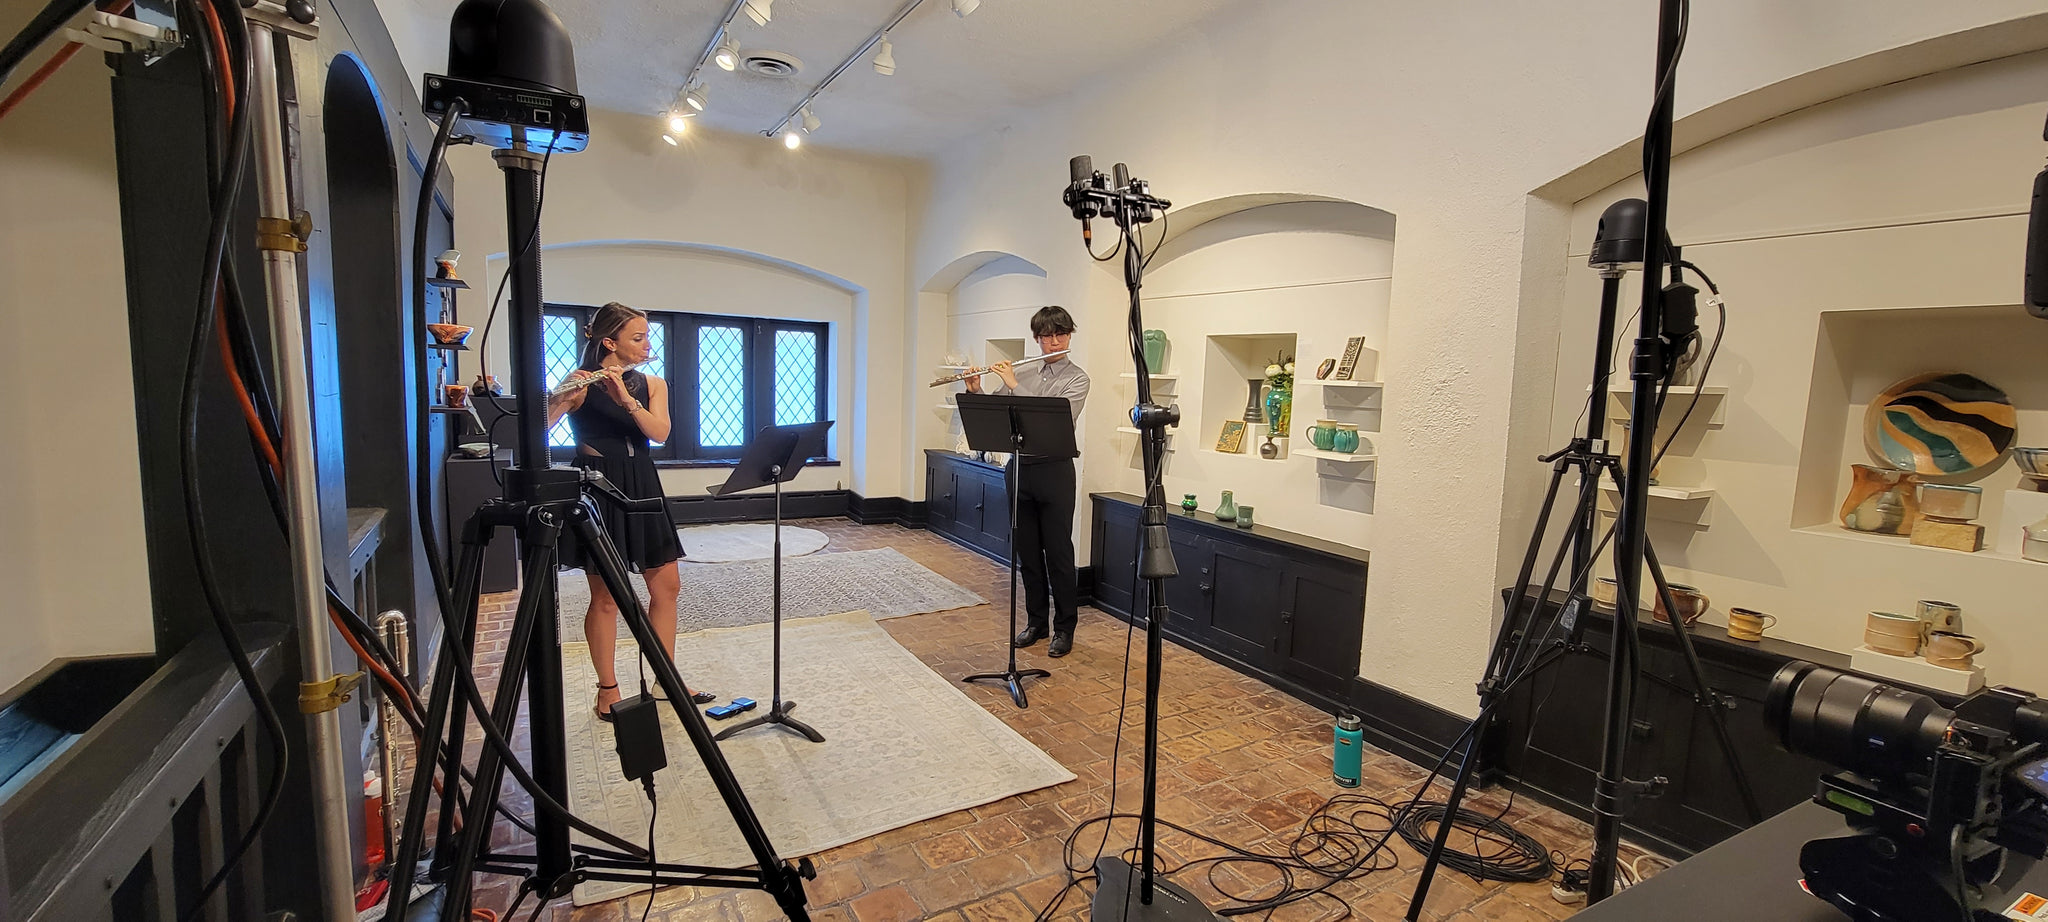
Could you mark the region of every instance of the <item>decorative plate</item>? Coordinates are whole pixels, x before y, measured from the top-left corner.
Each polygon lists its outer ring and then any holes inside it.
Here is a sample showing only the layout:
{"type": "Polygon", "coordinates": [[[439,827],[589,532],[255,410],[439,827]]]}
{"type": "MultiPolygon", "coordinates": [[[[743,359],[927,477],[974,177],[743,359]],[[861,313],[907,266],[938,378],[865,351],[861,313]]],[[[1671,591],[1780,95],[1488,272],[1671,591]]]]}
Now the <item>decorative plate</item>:
{"type": "Polygon", "coordinates": [[[1997,463],[2016,437],[2016,413],[2005,392],[1971,375],[1959,373],[1933,373],[1910,377],[1887,388],[1871,402],[1865,414],[1864,441],[1871,454],[1893,468],[1925,475],[1964,475],[1997,463]]]}

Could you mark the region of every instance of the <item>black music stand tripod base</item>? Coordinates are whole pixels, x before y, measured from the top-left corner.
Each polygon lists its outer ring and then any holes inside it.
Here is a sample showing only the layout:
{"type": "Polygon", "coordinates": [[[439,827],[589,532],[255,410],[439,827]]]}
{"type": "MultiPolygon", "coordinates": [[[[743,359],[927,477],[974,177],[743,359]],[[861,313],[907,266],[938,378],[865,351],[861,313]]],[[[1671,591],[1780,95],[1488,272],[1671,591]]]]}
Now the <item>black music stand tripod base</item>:
{"type": "Polygon", "coordinates": [[[716,733],[712,739],[721,742],[741,732],[763,725],[778,725],[817,744],[826,740],[816,729],[789,716],[796,702],[784,700],[781,693],[782,629],[782,559],[780,533],[782,522],[782,484],[793,479],[809,458],[824,455],[826,433],[833,424],[832,420],[808,423],[763,427],[747,445],[727,481],[709,491],[716,495],[727,495],[772,484],[774,491],[773,591],[773,689],[768,709],[761,715],[716,733]]]}
{"type": "Polygon", "coordinates": [[[1121,922],[1126,919],[1141,922],[1220,922],[1220,918],[1189,892],[1156,875],[1153,880],[1153,898],[1150,904],[1142,902],[1140,892],[1142,881],[1134,866],[1118,857],[1101,857],[1094,866],[1099,882],[1091,905],[1090,922],[1121,922]]]}
{"type": "Polygon", "coordinates": [[[1017,708],[1029,708],[1022,682],[1023,678],[1051,676],[1047,669],[1018,669],[1015,644],[1017,591],[1019,587],[1017,549],[1018,494],[1021,488],[1021,457],[1026,454],[1056,458],[1071,458],[1079,454],[1073,438],[1072,406],[1065,398],[965,393],[955,396],[964,435],[973,450],[1010,452],[1010,467],[1006,474],[1006,490],[1010,507],[1009,576],[1009,626],[1004,642],[1009,654],[1004,672],[969,675],[961,682],[1004,681],[1017,708]]]}

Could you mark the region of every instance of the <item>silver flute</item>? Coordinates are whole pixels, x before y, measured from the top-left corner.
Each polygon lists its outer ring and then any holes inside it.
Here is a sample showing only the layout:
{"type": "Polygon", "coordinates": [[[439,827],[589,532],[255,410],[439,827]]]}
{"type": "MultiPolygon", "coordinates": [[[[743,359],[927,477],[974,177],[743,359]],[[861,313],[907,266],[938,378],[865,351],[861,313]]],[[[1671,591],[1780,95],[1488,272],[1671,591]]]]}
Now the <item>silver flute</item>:
{"type": "Polygon", "coordinates": [[[580,371],[572,372],[572,376],[559,383],[548,391],[549,400],[595,384],[604,380],[607,376],[602,373],[580,371]],[[585,375],[580,378],[575,375],[585,375]]]}
{"type": "MultiPolygon", "coordinates": [[[[985,368],[980,370],[970,370],[933,380],[928,386],[936,387],[992,373],[992,369],[985,368]]],[[[1048,353],[1016,360],[1011,363],[1013,368],[1066,355],[1071,350],[1060,350],[1055,352],[1048,353]]]]}

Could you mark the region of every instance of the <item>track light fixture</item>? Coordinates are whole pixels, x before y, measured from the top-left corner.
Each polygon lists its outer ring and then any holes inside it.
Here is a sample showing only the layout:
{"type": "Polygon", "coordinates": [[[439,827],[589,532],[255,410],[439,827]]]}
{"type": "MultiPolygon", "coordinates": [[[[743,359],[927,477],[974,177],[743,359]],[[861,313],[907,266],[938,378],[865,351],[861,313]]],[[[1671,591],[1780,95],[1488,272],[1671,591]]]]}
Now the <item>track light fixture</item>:
{"type": "Polygon", "coordinates": [[[896,64],[893,54],[893,47],[887,32],[883,32],[879,42],[879,49],[873,60],[873,68],[878,74],[886,76],[894,75],[896,70],[896,64]]]}
{"type": "Polygon", "coordinates": [[[682,98],[684,103],[692,110],[702,113],[706,108],[706,90],[700,83],[685,89],[682,98]]]}
{"type": "Polygon", "coordinates": [[[952,0],[952,7],[957,17],[963,18],[974,12],[980,4],[981,0],[952,0]]]}
{"type": "Polygon", "coordinates": [[[772,18],[771,9],[772,0],[744,0],[743,7],[746,14],[758,25],[767,25],[772,18]]]}
{"type": "Polygon", "coordinates": [[[672,147],[679,146],[679,143],[674,135],[665,133],[660,136],[662,140],[672,147]]]}
{"type": "Polygon", "coordinates": [[[673,134],[683,134],[687,129],[689,124],[688,117],[681,112],[670,112],[667,121],[669,132],[673,134]]]}
{"type": "Polygon", "coordinates": [[[728,34],[721,38],[713,55],[713,60],[720,69],[727,71],[734,71],[739,61],[739,49],[732,37],[728,34]]]}
{"type": "Polygon", "coordinates": [[[799,109],[802,128],[805,133],[815,132],[821,126],[821,122],[806,106],[799,109]]]}
{"type": "Polygon", "coordinates": [[[802,138],[796,119],[792,119],[781,129],[781,135],[784,146],[790,150],[796,150],[801,146],[802,138]]]}

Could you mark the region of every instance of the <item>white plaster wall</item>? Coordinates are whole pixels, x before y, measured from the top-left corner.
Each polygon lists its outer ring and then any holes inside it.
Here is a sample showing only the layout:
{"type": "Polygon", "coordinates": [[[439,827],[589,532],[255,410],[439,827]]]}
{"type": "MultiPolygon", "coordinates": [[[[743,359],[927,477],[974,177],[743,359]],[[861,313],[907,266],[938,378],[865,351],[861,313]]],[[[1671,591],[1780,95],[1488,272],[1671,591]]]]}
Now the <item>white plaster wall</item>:
{"type": "MultiPolygon", "coordinates": [[[[2041,160],[2040,123],[2048,105],[2048,53],[2037,52],[1890,85],[1794,113],[1689,152],[1674,161],[1670,233],[1722,288],[1729,302],[1728,331],[1709,384],[1729,387],[1723,427],[1706,430],[1689,458],[1676,448],[1659,471],[1663,484],[1713,487],[1711,522],[1703,528],[1653,519],[1652,535],[1671,579],[1700,586],[1713,602],[1707,621],[1721,624],[1730,605],[1759,609],[1780,616],[1774,635],[1844,653],[1858,644],[1868,610],[1910,611],[1918,598],[1953,600],[1965,608],[1965,627],[1990,645],[1980,659],[1992,681],[2037,686],[2048,634],[2038,615],[2048,567],[1989,549],[1971,555],[1852,533],[1834,525],[1852,462],[1870,463],[1861,439],[1864,408],[1875,393],[1908,374],[1940,370],[1970,371],[2007,390],[2019,409],[2019,445],[2048,445],[2048,323],[2030,319],[2018,305],[2028,197],[2041,160]]],[[[1561,445],[1585,396],[1599,282],[1584,264],[1599,213],[1617,198],[1641,195],[1640,179],[1629,179],[1580,202],[1573,215],[1551,439],[1561,445]]],[[[1987,543],[2022,524],[2001,516],[2003,494],[2021,481],[2009,460],[1962,481],[1983,486],[1987,543]]]]}
{"type": "MultiPolygon", "coordinates": [[[[1309,193],[1369,204],[1400,216],[1382,368],[1387,385],[1373,532],[1386,537],[1373,552],[1361,675],[1455,712],[1474,713],[1473,687],[1493,627],[1504,542],[1519,545],[1526,536],[1507,502],[1542,472],[1509,447],[1516,381],[1538,381],[1556,347],[1554,316],[1522,307],[1558,302],[1557,291],[1524,291],[1529,254],[1564,252],[1563,222],[1534,219],[1529,193],[1603,157],[1612,171],[1578,195],[1627,174],[1627,158],[1607,156],[1639,135],[1648,110],[1655,8],[1648,4],[1318,2],[1286,0],[1189,29],[1175,47],[959,144],[940,158],[911,277],[928,278],[962,254],[986,249],[1014,253],[1048,269],[1047,298],[1078,309],[1090,367],[1112,367],[1120,354],[1121,286],[1113,271],[1091,265],[1058,198],[1069,156],[1089,152],[1101,167],[1123,159],[1162,196],[1186,203],[1261,192],[1309,193]]],[[[2042,12],[2041,2],[1929,4],[1900,1],[1784,3],[1695,4],[1689,45],[1676,83],[1681,115],[1818,70],[1907,44],[2042,12]]],[[[1091,465],[1088,488],[1113,486],[1110,466],[1091,465]]]]}
{"type": "MultiPolygon", "coordinates": [[[[0,390],[6,394],[0,420],[10,451],[0,483],[0,681],[2,691],[56,658],[151,651],[153,640],[130,356],[108,73],[95,53],[80,54],[0,123],[0,292],[0,390]]],[[[22,64],[24,74],[46,60],[47,52],[22,64]]]]}
{"type": "MultiPolygon", "coordinates": [[[[925,173],[916,163],[809,148],[792,152],[767,139],[694,131],[676,148],[660,142],[653,119],[594,110],[589,150],[552,159],[542,220],[543,298],[564,298],[553,282],[555,254],[595,240],[683,244],[702,250],[727,250],[825,282],[843,292],[852,312],[833,374],[845,466],[837,470],[849,488],[866,496],[908,496],[922,469],[907,463],[904,390],[912,359],[905,343],[908,290],[904,275],[910,206],[925,173]]],[[[457,238],[472,285],[481,279],[495,286],[508,249],[503,210],[503,176],[482,148],[459,148],[448,156],[457,184],[457,238]]],[[[718,284],[725,314],[774,315],[793,308],[778,299],[775,272],[752,273],[762,286],[748,291],[735,275],[718,284]]],[[[697,304],[690,292],[699,284],[693,263],[647,278],[618,277],[617,286],[697,304]]],[[[509,337],[494,329],[487,351],[464,353],[466,359],[487,355],[495,375],[509,384],[506,350],[509,337]]],[[[592,269],[572,289],[580,301],[618,300],[592,269]]],[[[461,296],[463,322],[481,325],[489,294],[482,286],[461,296]]],[[[465,378],[476,370],[465,361],[465,378]]]]}
{"type": "MultiPolygon", "coordinates": [[[[757,316],[831,323],[828,367],[836,371],[849,367],[856,293],[788,267],[725,252],[626,242],[564,245],[544,251],[545,285],[550,301],[597,305],[616,300],[645,310],[757,316]]],[[[668,496],[702,496],[706,487],[725,482],[729,468],[669,468],[659,472],[668,496]]],[[[788,490],[842,489],[849,475],[847,466],[810,466],[800,471],[788,490]]],[[[834,419],[843,421],[855,418],[848,374],[838,373],[828,383],[827,406],[834,419]]],[[[832,458],[846,458],[851,439],[843,424],[834,425],[829,443],[832,458]]]]}

